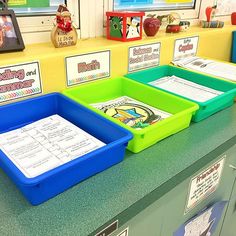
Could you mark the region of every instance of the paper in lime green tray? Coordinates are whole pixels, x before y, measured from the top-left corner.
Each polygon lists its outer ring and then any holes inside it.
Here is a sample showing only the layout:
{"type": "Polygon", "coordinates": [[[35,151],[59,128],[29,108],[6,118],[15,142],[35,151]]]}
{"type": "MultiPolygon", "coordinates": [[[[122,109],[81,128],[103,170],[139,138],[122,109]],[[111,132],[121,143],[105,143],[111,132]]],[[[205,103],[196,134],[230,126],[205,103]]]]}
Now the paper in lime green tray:
{"type": "Polygon", "coordinates": [[[108,119],[122,126],[132,132],[134,137],[128,144],[128,149],[135,153],[139,152],[165,138],[188,127],[190,123],[192,116],[198,108],[197,104],[167,93],[123,77],[118,78],[114,78],[97,81],[64,90],[63,94],[103,116],[108,119]],[[127,96],[146,104],[171,114],[171,116],[160,121],[154,124],[139,130],[140,129],[135,129],[106,114],[102,111],[93,107],[91,104],[103,102],[118,98],[123,96],[127,96]]]}

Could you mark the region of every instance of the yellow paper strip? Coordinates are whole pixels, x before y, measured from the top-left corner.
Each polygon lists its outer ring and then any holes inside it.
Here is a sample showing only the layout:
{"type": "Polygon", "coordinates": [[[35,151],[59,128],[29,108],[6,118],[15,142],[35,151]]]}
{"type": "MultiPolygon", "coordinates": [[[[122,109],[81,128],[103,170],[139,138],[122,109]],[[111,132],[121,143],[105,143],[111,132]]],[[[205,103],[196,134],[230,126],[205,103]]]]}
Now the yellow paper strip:
{"type": "Polygon", "coordinates": [[[26,5],[27,4],[27,0],[9,0],[8,3],[9,6],[15,6],[26,5]]]}
{"type": "Polygon", "coordinates": [[[165,0],[167,4],[168,3],[190,3],[193,1],[191,0],[165,0]]]}

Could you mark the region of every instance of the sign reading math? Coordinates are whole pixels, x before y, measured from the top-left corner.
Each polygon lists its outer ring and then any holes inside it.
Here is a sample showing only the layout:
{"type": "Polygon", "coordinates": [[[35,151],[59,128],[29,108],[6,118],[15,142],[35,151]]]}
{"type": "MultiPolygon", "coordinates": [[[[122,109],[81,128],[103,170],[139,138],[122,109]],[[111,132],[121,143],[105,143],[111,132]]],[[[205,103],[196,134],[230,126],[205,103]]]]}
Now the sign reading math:
{"type": "Polygon", "coordinates": [[[186,38],[178,39],[175,41],[174,54],[173,62],[187,57],[196,56],[197,52],[198,44],[199,37],[197,36],[193,36],[195,37],[190,37],[186,38]]]}
{"type": "Polygon", "coordinates": [[[76,56],[66,57],[66,64],[67,82],[67,86],[70,86],[102,78],[105,78],[110,76],[110,50],[106,50],[108,51],[104,51],[86,54],[78,55],[76,56]]]}
{"type": "Polygon", "coordinates": [[[0,102],[4,102],[28,96],[37,94],[42,93],[40,73],[39,64],[38,62],[30,62],[32,63],[19,64],[11,66],[1,67],[0,68],[0,102]]]}
{"type": "Polygon", "coordinates": [[[146,45],[131,47],[129,49],[129,55],[128,68],[128,72],[131,72],[147,68],[151,67],[158,66],[160,61],[160,50],[161,44],[159,43],[153,43],[155,44],[150,44],[146,45]]]}

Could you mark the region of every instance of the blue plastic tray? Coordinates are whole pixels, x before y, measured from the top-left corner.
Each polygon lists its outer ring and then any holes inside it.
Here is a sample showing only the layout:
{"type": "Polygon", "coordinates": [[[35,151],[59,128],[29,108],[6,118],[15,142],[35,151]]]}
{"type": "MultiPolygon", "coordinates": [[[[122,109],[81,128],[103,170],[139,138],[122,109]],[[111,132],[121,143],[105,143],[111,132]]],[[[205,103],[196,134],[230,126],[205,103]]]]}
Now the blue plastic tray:
{"type": "Polygon", "coordinates": [[[46,117],[56,114],[61,116],[105,143],[106,145],[98,149],[76,159],[33,178],[27,178],[10,160],[0,149],[0,166],[14,182],[31,204],[37,205],[62,192],[70,187],[95,174],[102,171],[115,164],[123,160],[127,143],[132,138],[132,134],[128,131],[91,111],[61,94],[54,93],[2,106],[0,106],[0,118],[1,116],[0,129],[1,133],[18,128],[46,117]]]}

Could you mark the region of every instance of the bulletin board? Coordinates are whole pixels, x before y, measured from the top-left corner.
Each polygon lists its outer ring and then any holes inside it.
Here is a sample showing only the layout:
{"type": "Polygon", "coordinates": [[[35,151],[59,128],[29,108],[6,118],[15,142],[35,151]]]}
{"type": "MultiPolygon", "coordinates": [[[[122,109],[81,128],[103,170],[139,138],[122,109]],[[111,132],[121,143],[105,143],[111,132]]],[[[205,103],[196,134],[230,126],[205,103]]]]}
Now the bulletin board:
{"type": "Polygon", "coordinates": [[[236,0],[219,0],[214,2],[216,3],[214,4],[217,4],[217,9],[216,16],[220,16],[229,15],[233,12],[236,11],[236,0]]]}

